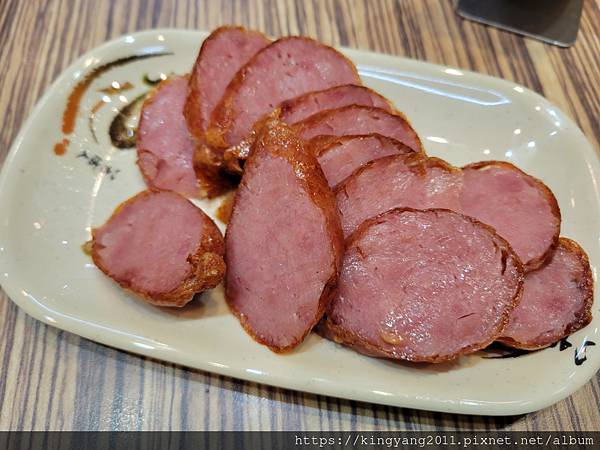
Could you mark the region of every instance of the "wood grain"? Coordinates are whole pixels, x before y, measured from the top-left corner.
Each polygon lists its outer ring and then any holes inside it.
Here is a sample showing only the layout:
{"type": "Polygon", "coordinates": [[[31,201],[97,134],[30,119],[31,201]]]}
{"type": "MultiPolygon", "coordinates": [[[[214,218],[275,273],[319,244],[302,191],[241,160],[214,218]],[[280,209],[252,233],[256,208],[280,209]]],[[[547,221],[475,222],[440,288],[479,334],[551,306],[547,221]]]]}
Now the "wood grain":
{"type": "MultiPolygon", "coordinates": [[[[573,118],[596,148],[600,142],[600,39],[600,12],[597,0],[586,1],[577,43],[570,49],[561,49],[459,19],[448,0],[309,0],[303,1],[247,0],[110,0],[106,1],[42,0],[2,0],[0,6],[0,109],[3,113],[3,125],[0,129],[0,164],[4,161],[8,148],[34,104],[63,69],[79,55],[107,40],[131,31],[159,27],[210,29],[225,23],[241,24],[273,35],[306,34],[333,45],[341,45],[404,56],[481,72],[515,81],[539,92],[573,118]]],[[[330,430],[428,430],[439,429],[600,430],[600,375],[572,396],[540,412],[518,417],[498,418],[451,415],[388,407],[305,394],[257,385],[199,372],[110,349],[44,325],[26,316],[0,291],[0,429],[45,430],[215,430],[219,429],[330,430]]]]}

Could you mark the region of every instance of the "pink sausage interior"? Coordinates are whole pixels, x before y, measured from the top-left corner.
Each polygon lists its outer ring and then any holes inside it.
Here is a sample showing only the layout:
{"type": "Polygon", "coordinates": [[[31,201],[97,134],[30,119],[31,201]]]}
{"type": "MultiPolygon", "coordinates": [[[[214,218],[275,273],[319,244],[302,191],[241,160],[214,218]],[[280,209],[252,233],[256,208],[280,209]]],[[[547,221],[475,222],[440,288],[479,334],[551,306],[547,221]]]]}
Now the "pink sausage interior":
{"type": "Polygon", "coordinates": [[[235,145],[248,135],[256,121],[276,108],[284,101],[306,93],[335,86],[360,82],[356,74],[354,66],[338,52],[309,39],[292,37],[277,41],[256,54],[244,69],[242,82],[237,90],[221,99],[222,104],[229,104],[235,112],[235,118],[228,126],[225,137],[228,145],[235,145]]]}
{"type": "Polygon", "coordinates": [[[324,135],[342,136],[347,135],[360,135],[376,133],[395,139],[416,151],[421,151],[421,146],[418,137],[408,122],[400,116],[388,113],[384,109],[353,105],[337,109],[325,111],[296,124],[295,126],[300,132],[300,136],[307,140],[317,136],[324,135]]]}
{"type": "Polygon", "coordinates": [[[520,274],[511,257],[503,266],[503,255],[488,230],[453,212],[392,212],[384,215],[352,242],[346,252],[338,288],[329,317],[332,322],[367,343],[381,349],[388,355],[404,359],[417,360],[451,356],[471,346],[482,347],[488,344],[499,334],[504,318],[512,307],[513,298],[517,290],[520,274]]]}
{"type": "Polygon", "coordinates": [[[351,177],[338,187],[336,196],[342,222],[344,236],[349,236],[363,221],[396,207],[409,207],[418,209],[437,208],[442,208],[460,211],[459,202],[459,197],[462,184],[462,176],[460,172],[434,166],[419,170],[409,163],[414,162],[410,155],[399,155],[379,159],[366,166],[351,177]]]}
{"type": "Polygon", "coordinates": [[[290,164],[283,158],[266,154],[260,156],[251,173],[245,172],[244,180],[237,193],[236,204],[230,223],[226,240],[228,300],[241,314],[258,338],[276,347],[284,347],[300,340],[314,322],[323,289],[332,275],[333,256],[324,216],[314,204],[290,164]]]}
{"type": "Polygon", "coordinates": [[[125,204],[106,224],[94,231],[96,249],[105,266],[116,280],[128,280],[136,290],[152,293],[166,293],[179,286],[191,271],[191,267],[187,260],[188,256],[195,253],[200,245],[205,224],[209,219],[197,208],[185,199],[171,192],[162,192],[138,197],[134,200],[125,204]]]}
{"type": "Polygon", "coordinates": [[[190,107],[198,108],[200,111],[190,113],[198,116],[200,131],[204,131],[207,127],[212,112],[221,99],[228,84],[242,66],[255,54],[271,42],[260,33],[246,30],[235,27],[217,29],[205,42],[190,79],[190,85],[194,90],[194,95],[198,97],[190,107]]]}
{"type": "Polygon", "coordinates": [[[544,191],[528,175],[509,167],[493,165],[481,168],[464,167],[464,186],[460,199],[462,212],[494,227],[499,234],[509,242],[524,264],[543,256],[553,244],[557,236],[560,219],[553,214],[552,205],[544,191]]]}
{"type": "Polygon", "coordinates": [[[194,147],[188,131],[183,113],[183,109],[187,93],[187,77],[178,77],[164,81],[160,84],[158,89],[144,105],[141,115],[137,139],[138,164],[148,186],[162,189],[173,190],[187,196],[197,196],[199,192],[198,184],[193,166],[193,157],[194,147]]]}
{"type": "Polygon", "coordinates": [[[314,114],[325,110],[338,108],[349,105],[359,105],[377,107],[385,110],[391,113],[391,108],[387,100],[375,92],[365,87],[356,85],[345,85],[331,88],[326,90],[314,92],[304,95],[297,99],[293,99],[283,104],[280,119],[289,124],[294,124],[314,114]]]}
{"type": "Polygon", "coordinates": [[[413,150],[397,142],[382,136],[371,136],[354,137],[346,140],[342,139],[340,142],[330,146],[318,154],[317,159],[327,179],[330,186],[334,187],[348,177],[356,170],[368,162],[388,155],[399,154],[412,153],[413,150]]]}
{"type": "Polygon", "coordinates": [[[511,315],[509,323],[504,333],[505,336],[519,343],[524,343],[530,346],[543,346],[551,344],[563,336],[571,324],[577,323],[585,312],[584,307],[587,300],[588,292],[585,287],[586,278],[589,267],[582,261],[578,255],[564,246],[559,244],[548,264],[538,270],[528,273],[525,278],[523,296],[520,303],[511,315]]]}

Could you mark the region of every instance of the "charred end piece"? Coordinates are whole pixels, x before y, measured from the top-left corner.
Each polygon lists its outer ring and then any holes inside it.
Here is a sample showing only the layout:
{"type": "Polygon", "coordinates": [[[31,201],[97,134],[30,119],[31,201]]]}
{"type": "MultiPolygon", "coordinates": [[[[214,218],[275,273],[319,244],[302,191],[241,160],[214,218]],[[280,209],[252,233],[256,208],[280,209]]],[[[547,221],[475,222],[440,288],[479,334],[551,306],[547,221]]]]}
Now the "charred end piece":
{"type": "Polygon", "coordinates": [[[315,158],[302,141],[283,123],[274,120],[267,122],[259,133],[245,168],[244,174],[236,195],[233,209],[226,235],[226,299],[230,307],[248,333],[256,340],[276,352],[288,351],[298,345],[321,318],[330,300],[338,275],[343,248],[343,240],[333,194],[315,158]]]}
{"type": "Polygon", "coordinates": [[[473,219],[448,210],[435,209],[427,210],[394,209],[364,222],[348,240],[338,287],[323,326],[324,334],[329,338],[368,355],[419,362],[442,362],[484,348],[499,337],[505,328],[510,313],[520,299],[523,280],[523,266],[506,241],[496,234],[493,229],[473,219]]]}
{"type": "Polygon", "coordinates": [[[569,239],[561,237],[556,248],[547,264],[541,268],[526,275],[524,283],[523,297],[520,303],[511,314],[508,326],[499,341],[511,347],[530,350],[534,350],[546,347],[575,332],[589,324],[592,320],[593,286],[592,273],[587,255],[577,243],[569,239]]]}
{"type": "Polygon", "coordinates": [[[121,286],[155,305],[181,307],[188,303],[195,294],[214,287],[222,281],[225,271],[223,237],[214,223],[205,213],[179,194],[169,191],[156,191],[152,190],[139,193],[119,206],[105,224],[92,231],[92,258],[97,267],[121,286]]]}

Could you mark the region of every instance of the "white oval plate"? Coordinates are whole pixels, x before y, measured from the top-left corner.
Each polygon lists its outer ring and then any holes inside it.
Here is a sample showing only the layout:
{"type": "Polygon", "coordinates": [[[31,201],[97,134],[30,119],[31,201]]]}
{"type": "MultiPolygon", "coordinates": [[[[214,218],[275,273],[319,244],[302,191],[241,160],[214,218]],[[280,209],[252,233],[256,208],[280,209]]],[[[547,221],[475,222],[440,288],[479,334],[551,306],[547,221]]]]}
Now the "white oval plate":
{"type": "MultiPolygon", "coordinates": [[[[189,72],[205,32],[172,30],[154,30],[129,35],[107,43],[83,56],[65,71],[37,105],[12,146],[0,177],[0,282],[13,301],[38,320],[104,344],[180,364],[251,381],[320,394],[414,408],[461,413],[507,415],[538,410],[567,396],[587,382],[600,367],[600,345],[581,348],[585,339],[599,343],[599,300],[593,306],[595,321],[568,339],[574,345],[562,352],[558,346],[516,358],[486,359],[479,355],[460,358],[457,362],[438,365],[401,364],[365,357],[312,334],[297,350],[285,356],[277,355],[251,340],[228,310],[219,287],[180,311],[152,307],[130,296],[103,275],[80,248],[90,237],[90,227],[101,225],[118,204],[145,187],[135,163],[135,151],[112,148],[107,133],[108,125],[116,110],[148,88],[141,76],[189,72]],[[135,53],[164,49],[174,54],[135,62],[105,72],[84,95],[80,114],[68,153],[60,157],[53,153],[54,144],[62,140],[61,119],[67,97],[75,83],[96,66],[135,53]],[[94,142],[88,128],[87,113],[105,94],[98,91],[113,81],[134,83],[134,89],[107,97],[112,101],[98,112],[94,124],[99,143],[94,142]],[[577,350],[588,359],[576,366],[573,359],[577,350]],[[113,178],[102,168],[111,166],[113,178]],[[89,158],[77,157],[85,151],[89,158]]],[[[458,165],[485,159],[509,160],[547,183],[557,196],[563,215],[562,234],[577,240],[588,251],[595,276],[600,257],[598,226],[600,222],[599,162],[596,153],[575,124],[548,101],[526,89],[506,81],[426,63],[348,49],[342,49],[357,64],[365,84],[381,92],[410,117],[428,152],[458,165]]],[[[197,202],[212,216],[221,200],[197,202]]]]}

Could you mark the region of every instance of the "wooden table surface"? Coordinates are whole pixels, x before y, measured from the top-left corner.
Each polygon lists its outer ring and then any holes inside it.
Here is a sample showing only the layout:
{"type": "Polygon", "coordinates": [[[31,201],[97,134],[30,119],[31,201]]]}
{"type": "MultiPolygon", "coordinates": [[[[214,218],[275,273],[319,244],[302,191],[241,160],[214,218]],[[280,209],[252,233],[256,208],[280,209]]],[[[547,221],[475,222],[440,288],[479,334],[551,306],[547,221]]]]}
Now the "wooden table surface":
{"type": "MultiPolygon", "coordinates": [[[[225,23],[241,24],[273,35],[304,34],[333,45],[341,45],[409,57],[489,74],[518,82],[547,97],[575,120],[597,149],[600,139],[600,10],[597,0],[586,0],[577,44],[569,49],[561,49],[457,18],[450,0],[301,0],[295,1],[247,0],[104,0],[1,0],[0,5],[0,110],[3,116],[0,131],[0,166],[23,121],[48,86],[75,58],[105,41],[131,31],[160,27],[190,28],[208,30],[225,23]]],[[[600,430],[599,375],[571,397],[540,412],[514,417],[498,418],[452,415],[381,406],[299,393],[244,382],[168,364],[114,350],[42,324],[26,316],[0,290],[0,429],[35,430],[243,430],[431,430],[435,429],[600,430]]]]}

